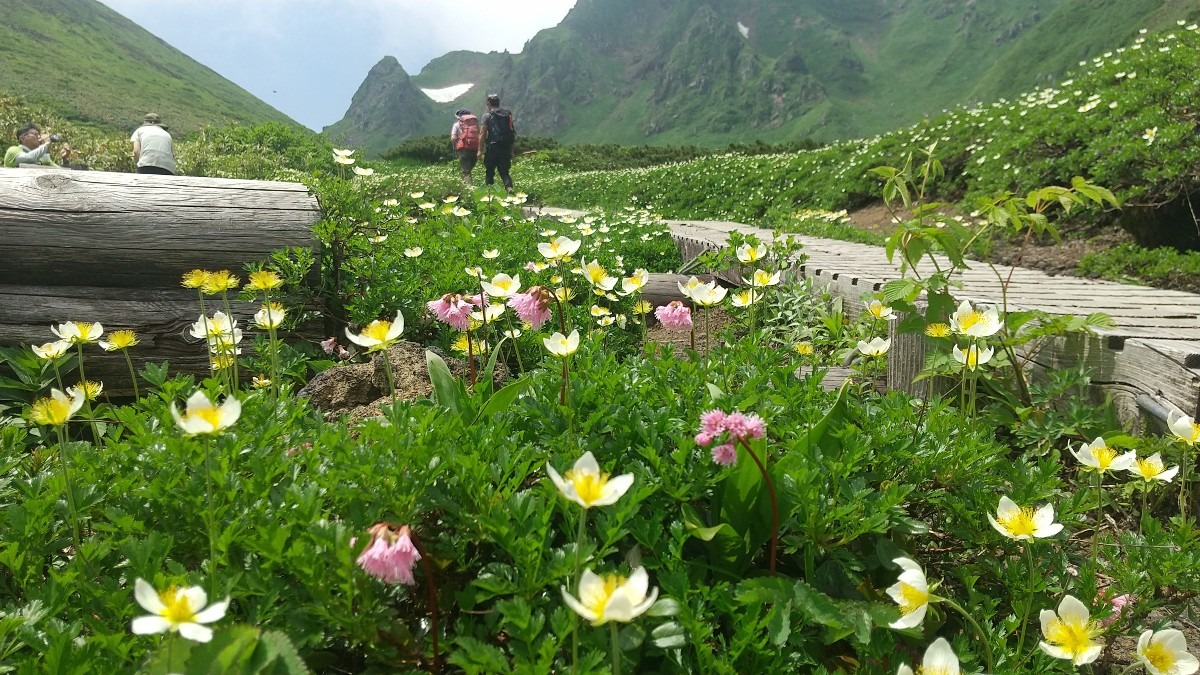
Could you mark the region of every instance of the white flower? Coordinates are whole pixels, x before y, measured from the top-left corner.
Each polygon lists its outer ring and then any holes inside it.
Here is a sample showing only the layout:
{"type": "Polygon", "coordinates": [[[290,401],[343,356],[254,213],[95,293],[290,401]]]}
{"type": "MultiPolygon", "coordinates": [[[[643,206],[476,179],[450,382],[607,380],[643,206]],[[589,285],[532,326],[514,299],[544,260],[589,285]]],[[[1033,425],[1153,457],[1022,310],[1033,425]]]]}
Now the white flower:
{"type": "Polygon", "coordinates": [[[1168,414],[1168,425],[1172,433],[1189,445],[1195,446],[1200,441],[1200,423],[1196,422],[1193,418],[1177,410],[1171,410],[1168,414]]]}
{"type": "Polygon", "coordinates": [[[228,396],[220,406],[216,406],[203,391],[197,391],[187,400],[185,413],[181,414],[174,403],[171,404],[171,413],[178,427],[189,435],[217,433],[229,427],[240,417],[241,409],[240,401],[234,396],[228,396]]]}
{"type": "Polygon", "coordinates": [[[563,258],[574,254],[580,247],[582,241],[576,240],[572,240],[564,236],[560,236],[548,243],[538,243],[538,251],[546,258],[551,260],[563,258]]]}
{"type": "Polygon", "coordinates": [[[614,575],[599,576],[589,569],[585,570],[580,580],[578,601],[562,586],[563,601],[575,612],[597,627],[611,621],[620,622],[629,622],[647,611],[657,599],[658,589],[653,589],[648,596],[648,575],[643,567],[636,567],[628,579],[614,575]]]}
{"type": "MultiPolygon", "coordinates": [[[[961,669],[959,661],[949,644],[944,638],[938,638],[928,647],[923,657],[921,668],[922,675],[960,675],[961,669]]],[[[914,675],[912,670],[907,664],[902,664],[897,671],[897,675],[914,675]]]]}
{"type": "Polygon", "coordinates": [[[374,174],[374,169],[370,168],[364,168],[357,166],[353,167],[353,172],[357,175],[361,177],[366,177],[370,176],[374,174]]]}
{"type": "Polygon", "coordinates": [[[405,249],[404,254],[407,257],[412,258],[419,257],[423,253],[423,249],[419,246],[416,246],[405,249]]]}
{"type": "Polygon", "coordinates": [[[1103,632],[1099,626],[1090,620],[1090,613],[1086,606],[1073,596],[1067,595],[1060,602],[1057,612],[1050,610],[1042,610],[1040,614],[1041,629],[1045,640],[1039,643],[1039,648],[1050,656],[1071,661],[1075,666],[1093,663],[1103,650],[1103,643],[1092,640],[1103,632]]]}
{"type": "Polygon", "coordinates": [[[1102,437],[1098,437],[1089,444],[1081,444],[1079,450],[1071,449],[1072,453],[1080,463],[1092,470],[1102,471],[1128,471],[1136,461],[1136,454],[1133,450],[1119,456],[1116,451],[1108,446],[1102,437]]]}
{"type": "Polygon", "coordinates": [[[580,340],[578,330],[573,330],[568,337],[559,332],[555,332],[550,338],[542,338],[546,349],[556,356],[563,358],[576,352],[579,346],[580,340]]]}
{"type": "Polygon", "coordinates": [[[510,277],[509,275],[501,273],[494,276],[490,282],[486,281],[481,282],[482,289],[488,296],[498,298],[507,298],[520,290],[521,286],[519,275],[510,277]]]}
{"type": "Polygon", "coordinates": [[[767,255],[768,250],[766,244],[760,244],[755,247],[748,244],[740,245],[736,250],[737,258],[743,263],[754,263],[767,255]]]}
{"type": "Polygon", "coordinates": [[[998,312],[994,307],[983,309],[973,308],[970,302],[964,300],[959,306],[957,310],[950,318],[950,326],[954,332],[976,338],[989,337],[999,331],[1001,327],[998,312]]]}
{"type": "Polygon", "coordinates": [[[965,351],[961,349],[956,345],[952,348],[953,358],[960,364],[972,371],[989,362],[994,354],[994,348],[986,347],[981,350],[977,345],[971,344],[965,351]]]}
{"type": "Polygon", "coordinates": [[[575,463],[572,468],[561,475],[548,462],[546,466],[547,473],[553,483],[566,498],[586,508],[611,505],[620,499],[631,487],[634,479],[633,473],[625,474],[610,479],[610,474],[602,472],[592,453],[588,450],[575,463]]]}
{"type": "Polygon", "coordinates": [[[1190,675],[1200,670],[1200,661],[1188,652],[1184,633],[1175,629],[1167,629],[1156,632],[1149,630],[1142,633],[1137,643],[1137,656],[1151,675],[1190,675]]]}
{"type": "Polygon", "coordinates": [[[869,342],[859,340],[857,344],[858,351],[867,356],[876,357],[886,354],[890,347],[890,339],[884,339],[879,337],[875,337],[869,342]]]}
{"type": "Polygon", "coordinates": [[[344,329],[348,339],[358,345],[364,347],[369,351],[374,351],[385,349],[397,340],[404,330],[404,321],[401,311],[398,310],[394,321],[376,320],[365,326],[359,334],[352,333],[349,328],[344,329]]]}
{"type": "Polygon", "coordinates": [[[889,624],[890,628],[902,629],[915,627],[921,624],[926,614],[930,598],[929,588],[926,576],[919,564],[908,558],[895,558],[893,561],[902,571],[896,583],[887,589],[887,592],[899,606],[902,615],[900,619],[889,624]]]}
{"type": "Polygon", "coordinates": [[[51,327],[51,331],[62,340],[73,344],[95,342],[100,338],[103,332],[101,323],[68,321],[51,327]]]}
{"type": "Polygon", "coordinates": [[[1020,508],[1006,496],[1002,496],[995,517],[990,513],[986,514],[990,523],[998,531],[1007,537],[1017,540],[1029,540],[1035,538],[1044,538],[1053,536],[1062,530],[1063,526],[1054,522],[1054,513],[1052,505],[1048,504],[1035,511],[1031,508],[1020,508]]]}
{"type": "Polygon", "coordinates": [[[203,643],[210,641],[214,632],[204,624],[216,622],[225,616],[229,602],[229,598],[207,607],[207,595],[200,586],[181,588],[172,587],[160,594],[148,583],[139,577],[135,581],[135,597],[139,605],[152,615],[135,618],[132,623],[132,633],[139,635],[154,634],[166,632],[177,632],[184,638],[203,643]]]}

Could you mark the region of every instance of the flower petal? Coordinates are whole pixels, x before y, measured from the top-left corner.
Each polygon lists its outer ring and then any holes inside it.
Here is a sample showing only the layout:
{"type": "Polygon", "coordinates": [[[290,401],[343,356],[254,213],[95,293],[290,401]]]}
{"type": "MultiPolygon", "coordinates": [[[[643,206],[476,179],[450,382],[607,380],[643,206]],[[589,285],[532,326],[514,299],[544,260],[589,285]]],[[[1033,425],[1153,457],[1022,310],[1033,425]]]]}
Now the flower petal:
{"type": "Polygon", "coordinates": [[[155,615],[156,616],[148,616],[138,617],[133,620],[131,627],[132,632],[137,635],[145,635],[163,633],[169,631],[172,627],[170,622],[163,617],[155,615]]]}
{"type": "Polygon", "coordinates": [[[165,610],[165,606],[162,602],[157,592],[151,584],[140,578],[135,579],[135,598],[139,605],[145,610],[154,614],[160,614],[165,610]]]}
{"type": "Polygon", "coordinates": [[[184,623],[179,625],[179,632],[182,637],[196,642],[205,643],[211,641],[214,632],[209,628],[196,623],[184,623]]]}

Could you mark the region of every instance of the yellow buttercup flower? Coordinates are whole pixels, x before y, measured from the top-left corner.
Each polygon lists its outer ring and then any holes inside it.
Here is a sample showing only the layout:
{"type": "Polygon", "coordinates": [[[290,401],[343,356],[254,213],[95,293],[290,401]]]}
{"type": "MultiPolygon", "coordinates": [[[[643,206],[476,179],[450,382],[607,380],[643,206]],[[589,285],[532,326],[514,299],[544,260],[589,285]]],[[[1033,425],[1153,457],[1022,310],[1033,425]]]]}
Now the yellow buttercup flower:
{"type": "Polygon", "coordinates": [[[212,273],[204,270],[196,269],[184,274],[182,278],[182,286],[189,288],[198,289],[203,287],[207,281],[208,276],[212,273]]]}
{"type": "Polygon", "coordinates": [[[67,423],[71,418],[83,405],[85,400],[81,392],[76,392],[69,396],[58,389],[51,389],[51,396],[34,402],[29,413],[29,418],[35,423],[50,426],[60,426],[67,423]]]}
{"type": "Polygon", "coordinates": [[[814,354],[815,348],[811,342],[803,341],[795,344],[793,348],[796,353],[802,356],[808,356],[814,354]]]}
{"type": "Polygon", "coordinates": [[[283,285],[283,280],[277,273],[271,270],[260,270],[249,275],[249,280],[247,284],[247,288],[258,291],[267,291],[277,289],[283,285]]]}
{"type": "Polygon", "coordinates": [[[139,340],[136,334],[130,330],[118,330],[110,333],[108,341],[100,340],[99,345],[106,351],[112,351],[123,350],[139,344],[139,340]]]}
{"type": "Polygon", "coordinates": [[[925,335],[935,338],[944,338],[949,336],[951,332],[951,327],[945,323],[935,322],[927,325],[924,331],[925,335]]]}
{"type": "Polygon", "coordinates": [[[86,400],[91,401],[95,400],[99,397],[103,390],[103,383],[91,380],[85,380],[68,388],[66,393],[72,397],[82,395],[86,400]]]}
{"type": "Polygon", "coordinates": [[[236,289],[240,284],[238,277],[228,270],[220,270],[218,271],[209,273],[201,289],[205,294],[214,295],[236,289]]]}
{"type": "Polygon", "coordinates": [[[635,314],[642,315],[647,314],[652,311],[653,307],[649,301],[643,300],[636,302],[632,310],[635,314]]]}

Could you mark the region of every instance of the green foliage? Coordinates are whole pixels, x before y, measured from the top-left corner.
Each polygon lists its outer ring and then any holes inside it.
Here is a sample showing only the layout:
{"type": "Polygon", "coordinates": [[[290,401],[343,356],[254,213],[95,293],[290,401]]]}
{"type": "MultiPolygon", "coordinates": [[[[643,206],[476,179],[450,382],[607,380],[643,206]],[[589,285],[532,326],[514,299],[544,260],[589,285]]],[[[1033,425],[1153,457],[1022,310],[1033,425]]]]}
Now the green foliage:
{"type": "Polygon", "coordinates": [[[1183,252],[1167,247],[1148,249],[1129,243],[1124,243],[1110,249],[1087,254],[1079,263],[1079,272],[1084,275],[1117,281],[1135,280],[1141,282],[1148,280],[1154,285],[1163,285],[1192,292],[1200,292],[1200,252],[1183,252]]]}
{"type": "MultiPolygon", "coordinates": [[[[381,156],[384,160],[407,161],[418,164],[440,164],[456,160],[457,156],[447,134],[408,139],[397,146],[383,152],[381,156]]],[[[557,148],[559,144],[553,138],[518,135],[514,147],[515,154],[519,155],[557,148]]]]}

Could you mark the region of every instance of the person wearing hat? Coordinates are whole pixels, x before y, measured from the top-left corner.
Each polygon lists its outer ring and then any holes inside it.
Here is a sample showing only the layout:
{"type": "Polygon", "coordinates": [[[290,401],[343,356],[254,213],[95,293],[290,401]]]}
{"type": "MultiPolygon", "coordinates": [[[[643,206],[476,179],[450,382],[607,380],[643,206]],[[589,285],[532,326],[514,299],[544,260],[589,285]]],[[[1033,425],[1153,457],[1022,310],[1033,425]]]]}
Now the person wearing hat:
{"type": "MultiPolygon", "coordinates": [[[[16,167],[22,164],[37,164],[51,166],[57,166],[50,154],[50,145],[60,139],[55,135],[41,133],[40,128],[34,124],[27,124],[18,129],[17,134],[18,145],[9,147],[4,155],[3,166],[8,167],[16,167]]],[[[61,161],[66,161],[70,155],[70,147],[64,143],[60,147],[58,155],[61,161]]]]}
{"type": "Polygon", "coordinates": [[[452,127],[450,136],[453,147],[459,159],[461,175],[464,182],[468,184],[472,183],[472,173],[477,160],[480,132],[479,121],[468,109],[460,109],[455,112],[456,121],[452,127]]]}
{"type": "Polygon", "coordinates": [[[176,165],[173,153],[173,140],[157,113],[146,113],[143,123],[132,135],[133,155],[137,165],[137,173],[144,174],[175,175],[176,165]]]}

